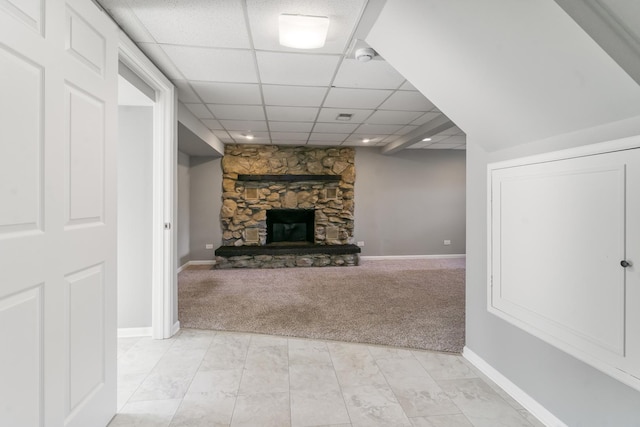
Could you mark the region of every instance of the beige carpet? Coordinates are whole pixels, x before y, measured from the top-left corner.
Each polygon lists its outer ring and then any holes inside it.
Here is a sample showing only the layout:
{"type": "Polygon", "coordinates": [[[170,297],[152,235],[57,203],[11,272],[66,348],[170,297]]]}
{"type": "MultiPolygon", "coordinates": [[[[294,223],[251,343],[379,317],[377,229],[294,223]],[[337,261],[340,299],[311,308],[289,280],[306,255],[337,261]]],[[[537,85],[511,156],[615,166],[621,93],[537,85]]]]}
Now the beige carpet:
{"type": "Polygon", "coordinates": [[[252,332],[286,336],[378,344],[450,352],[461,352],[464,344],[464,260],[419,260],[363,261],[359,267],[325,267],[274,269],[187,270],[179,273],[179,316],[181,327],[233,331],[252,332]]]}

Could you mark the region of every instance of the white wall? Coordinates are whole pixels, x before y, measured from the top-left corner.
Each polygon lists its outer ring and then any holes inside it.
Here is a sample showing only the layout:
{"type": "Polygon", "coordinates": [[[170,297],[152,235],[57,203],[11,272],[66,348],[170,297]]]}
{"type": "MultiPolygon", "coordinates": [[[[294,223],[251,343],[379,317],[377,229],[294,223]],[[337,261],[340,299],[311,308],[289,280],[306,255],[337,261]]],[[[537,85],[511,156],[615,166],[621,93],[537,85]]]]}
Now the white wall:
{"type": "Polygon", "coordinates": [[[151,279],[152,257],[152,156],[153,134],[153,107],[119,106],[118,173],[118,328],[136,328],[151,327],[151,316],[152,286],[151,279]]]}
{"type": "Polygon", "coordinates": [[[186,154],[178,151],[177,162],[177,265],[180,266],[190,260],[189,251],[190,253],[190,170],[190,157],[186,154]]]}
{"type": "Polygon", "coordinates": [[[361,254],[367,256],[404,255],[465,254],[465,150],[406,150],[389,156],[380,154],[380,149],[357,147],[356,152],[355,217],[355,240],[366,242],[361,254]],[[452,241],[450,247],[443,244],[444,239],[452,241]]]}
{"type": "MultiPolygon", "coordinates": [[[[362,254],[371,256],[396,255],[459,254],[465,252],[465,152],[454,150],[411,150],[388,156],[381,155],[378,148],[356,148],[355,218],[355,239],[366,241],[362,254]],[[443,239],[451,240],[451,246],[443,246],[443,239]],[[408,227],[398,228],[399,223],[412,225],[408,227]]],[[[189,260],[213,260],[213,250],[205,250],[205,244],[213,243],[214,249],[221,245],[222,239],[219,215],[221,206],[222,188],[221,159],[217,158],[192,156],[190,160],[189,177],[190,186],[189,205],[190,247],[189,260]]]]}

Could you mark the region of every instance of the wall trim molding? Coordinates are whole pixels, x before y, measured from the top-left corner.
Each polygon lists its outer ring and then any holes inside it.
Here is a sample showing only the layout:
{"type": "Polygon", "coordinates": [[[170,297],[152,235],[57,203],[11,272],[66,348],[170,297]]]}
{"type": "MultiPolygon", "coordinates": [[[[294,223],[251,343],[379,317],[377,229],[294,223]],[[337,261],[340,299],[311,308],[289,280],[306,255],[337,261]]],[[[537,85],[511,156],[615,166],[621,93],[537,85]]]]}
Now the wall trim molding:
{"type": "Polygon", "coordinates": [[[189,261],[182,265],[177,269],[177,273],[179,273],[184,270],[190,266],[197,265],[215,265],[217,261],[213,260],[191,260],[193,261],[189,261]]]}
{"type": "Polygon", "coordinates": [[[503,375],[487,362],[465,345],[462,356],[474,366],[493,381],[509,395],[546,426],[555,427],[567,427],[567,425],[559,419],[538,402],[503,375]]]}
{"type": "Polygon", "coordinates": [[[136,328],[117,328],[117,334],[118,338],[139,337],[151,337],[153,333],[153,327],[138,327],[136,328]]]}
{"type": "Polygon", "coordinates": [[[417,259],[451,259],[466,258],[466,254],[436,254],[432,255],[396,255],[374,256],[360,256],[360,260],[384,260],[417,259]]]}
{"type": "Polygon", "coordinates": [[[180,321],[177,321],[173,324],[172,329],[172,336],[176,334],[181,328],[180,325],[180,321]]]}

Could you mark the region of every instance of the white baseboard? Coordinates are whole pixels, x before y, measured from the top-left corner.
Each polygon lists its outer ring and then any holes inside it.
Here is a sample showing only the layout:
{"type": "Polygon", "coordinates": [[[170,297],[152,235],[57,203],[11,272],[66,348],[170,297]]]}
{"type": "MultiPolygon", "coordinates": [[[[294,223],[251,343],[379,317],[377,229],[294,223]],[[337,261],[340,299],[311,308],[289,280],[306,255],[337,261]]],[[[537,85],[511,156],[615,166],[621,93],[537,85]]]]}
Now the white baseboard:
{"type": "Polygon", "coordinates": [[[118,338],[137,337],[141,337],[152,336],[152,327],[142,327],[138,328],[118,328],[117,333],[118,338]]]}
{"type": "Polygon", "coordinates": [[[377,256],[360,256],[359,258],[362,260],[384,260],[417,259],[449,259],[466,258],[466,254],[436,254],[434,255],[399,255],[377,256]]]}
{"type": "Polygon", "coordinates": [[[172,336],[176,334],[180,329],[180,322],[178,321],[176,321],[173,326],[172,328],[172,332],[171,334],[172,336]]]}
{"type": "Polygon", "coordinates": [[[560,420],[534,399],[504,376],[478,355],[465,346],[462,355],[467,360],[493,381],[541,422],[545,425],[551,427],[567,427],[567,425],[560,420]]]}
{"type": "Polygon", "coordinates": [[[187,262],[178,268],[177,271],[179,273],[185,269],[190,266],[197,265],[215,265],[217,261],[213,260],[193,260],[187,262]]]}

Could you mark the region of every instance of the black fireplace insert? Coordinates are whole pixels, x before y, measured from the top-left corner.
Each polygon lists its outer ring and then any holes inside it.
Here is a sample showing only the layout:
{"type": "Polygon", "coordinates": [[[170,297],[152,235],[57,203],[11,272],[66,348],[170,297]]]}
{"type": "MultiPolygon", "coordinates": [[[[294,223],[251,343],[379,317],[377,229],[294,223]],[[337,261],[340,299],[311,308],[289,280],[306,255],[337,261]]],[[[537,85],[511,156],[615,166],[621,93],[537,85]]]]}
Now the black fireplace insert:
{"type": "Polygon", "coordinates": [[[266,244],[291,243],[293,242],[300,243],[308,242],[314,244],[315,209],[271,209],[266,211],[267,239],[266,244]]]}

